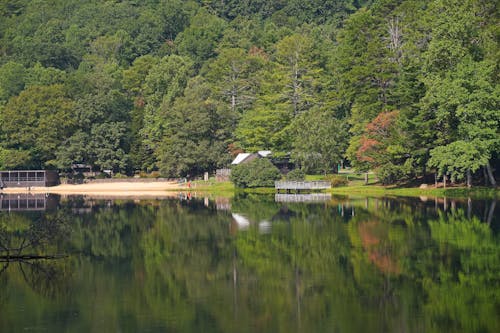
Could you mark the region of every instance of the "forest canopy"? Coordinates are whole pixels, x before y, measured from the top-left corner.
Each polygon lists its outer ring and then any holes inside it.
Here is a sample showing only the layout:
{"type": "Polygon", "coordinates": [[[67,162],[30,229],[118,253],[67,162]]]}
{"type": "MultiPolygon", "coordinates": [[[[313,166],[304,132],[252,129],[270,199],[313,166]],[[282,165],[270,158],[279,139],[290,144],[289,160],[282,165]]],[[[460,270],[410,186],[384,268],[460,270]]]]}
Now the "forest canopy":
{"type": "Polygon", "coordinates": [[[296,165],[308,172],[332,172],[341,160],[360,170],[375,170],[386,183],[435,174],[457,180],[476,178],[495,184],[495,169],[499,169],[500,133],[499,39],[500,29],[498,2],[491,0],[416,0],[213,1],[150,0],[146,1],[66,0],[0,0],[0,169],[30,168],[52,168],[69,170],[73,164],[89,164],[95,170],[111,169],[117,172],[131,174],[135,171],[157,171],[168,177],[195,175],[226,166],[239,151],[271,150],[275,156],[289,156],[296,165]]]}

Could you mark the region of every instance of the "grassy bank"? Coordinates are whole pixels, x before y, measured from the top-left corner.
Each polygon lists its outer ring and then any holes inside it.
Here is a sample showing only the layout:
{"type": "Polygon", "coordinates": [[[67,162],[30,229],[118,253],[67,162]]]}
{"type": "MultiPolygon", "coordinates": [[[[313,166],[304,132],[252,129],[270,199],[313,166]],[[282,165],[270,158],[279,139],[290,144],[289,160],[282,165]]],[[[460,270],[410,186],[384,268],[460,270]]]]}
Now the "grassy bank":
{"type": "MultiPolygon", "coordinates": [[[[427,196],[438,197],[465,198],[469,197],[477,199],[491,199],[500,197],[500,190],[492,188],[476,187],[469,189],[465,187],[453,187],[445,189],[441,188],[436,189],[432,188],[423,189],[416,187],[403,187],[385,186],[377,185],[374,181],[370,181],[368,185],[360,185],[364,183],[364,179],[356,179],[347,186],[335,187],[326,191],[328,193],[343,195],[347,195],[351,194],[373,196],[401,196],[412,197],[427,196]]],[[[271,187],[238,189],[230,182],[216,182],[214,179],[209,181],[200,181],[192,182],[191,187],[185,186],[178,189],[188,191],[197,191],[217,196],[230,197],[239,191],[258,194],[275,194],[275,189],[271,187]]]]}
{"type": "Polygon", "coordinates": [[[424,196],[442,197],[463,198],[471,197],[477,199],[491,199],[500,197],[500,190],[492,188],[478,187],[469,189],[465,187],[456,187],[444,189],[442,188],[435,189],[435,188],[422,189],[413,187],[386,187],[378,185],[356,185],[354,186],[338,187],[328,190],[329,193],[336,194],[360,194],[374,196],[384,196],[388,195],[395,196],[411,196],[415,197],[424,196]]]}

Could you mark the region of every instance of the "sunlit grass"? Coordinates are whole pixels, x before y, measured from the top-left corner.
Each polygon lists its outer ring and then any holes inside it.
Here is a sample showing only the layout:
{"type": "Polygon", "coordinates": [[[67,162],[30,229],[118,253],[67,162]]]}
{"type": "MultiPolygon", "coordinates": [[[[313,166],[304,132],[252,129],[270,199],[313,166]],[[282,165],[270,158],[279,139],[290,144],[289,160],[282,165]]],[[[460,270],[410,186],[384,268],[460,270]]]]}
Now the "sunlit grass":
{"type": "MultiPolygon", "coordinates": [[[[325,192],[334,194],[351,195],[386,196],[386,195],[401,196],[414,196],[455,197],[492,198],[499,198],[500,189],[481,187],[474,187],[470,189],[465,187],[451,187],[446,189],[440,188],[431,188],[423,189],[416,187],[407,187],[385,186],[381,185],[378,181],[375,174],[368,172],[368,184],[365,184],[365,173],[355,173],[348,170],[341,170],[340,174],[335,174],[336,177],[345,177],[348,181],[348,186],[333,187],[325,192]]],[[[237,189],[231,181],[217,182],[213,177],[208,181],[192,181],[189,188],[187,183],[182,186],[177,190],[190,191],[197,191],[207,193],[218,196],[229,197],[233,196],[236,192],[241,191],[249,193],[264,194],[271,194],[275,193],[275,189],[271,187],[265,188],[255,188],[237,189]]],[[[307,175],[305,180],[312,181],[323,180],[330,175],[317,174],[315,175],[307,175]]]]}

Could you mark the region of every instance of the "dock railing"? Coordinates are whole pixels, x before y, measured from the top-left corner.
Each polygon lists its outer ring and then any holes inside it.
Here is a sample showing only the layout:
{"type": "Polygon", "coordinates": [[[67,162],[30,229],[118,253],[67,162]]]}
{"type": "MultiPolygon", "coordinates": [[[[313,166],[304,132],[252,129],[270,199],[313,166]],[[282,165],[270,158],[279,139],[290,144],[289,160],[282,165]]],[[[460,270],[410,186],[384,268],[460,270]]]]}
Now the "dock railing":
{"type": "Polygon", "coordinates": [[[275,189],[279,191],[280,190],[292,190],[296,191],[303,190],[320,190],[327,189],[331,188],[331,183],[327,181],[275,181],[275,189]]]}

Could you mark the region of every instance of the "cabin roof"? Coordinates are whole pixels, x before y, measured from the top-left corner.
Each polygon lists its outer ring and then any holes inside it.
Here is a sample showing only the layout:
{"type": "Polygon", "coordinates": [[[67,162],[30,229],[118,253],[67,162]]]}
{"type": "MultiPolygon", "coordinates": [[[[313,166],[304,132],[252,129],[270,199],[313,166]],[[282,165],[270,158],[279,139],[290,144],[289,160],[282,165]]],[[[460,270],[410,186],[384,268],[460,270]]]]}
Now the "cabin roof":
{"type": "Polygon", "coordinates": [[[253,154],[249,153],[239,153],[236,157],[231,163],[232,165],[236,165],[240,164],[253,154]]]}
{"type": "Polygon", "coordinates": [[[265,157],[269,156],[272,152],[269,150],[260,150],[262,151],[258,151],[258,153],[261,157],[265,157]]]}

